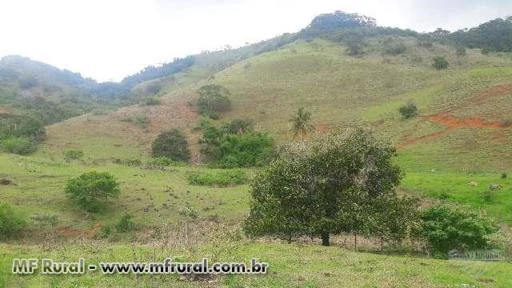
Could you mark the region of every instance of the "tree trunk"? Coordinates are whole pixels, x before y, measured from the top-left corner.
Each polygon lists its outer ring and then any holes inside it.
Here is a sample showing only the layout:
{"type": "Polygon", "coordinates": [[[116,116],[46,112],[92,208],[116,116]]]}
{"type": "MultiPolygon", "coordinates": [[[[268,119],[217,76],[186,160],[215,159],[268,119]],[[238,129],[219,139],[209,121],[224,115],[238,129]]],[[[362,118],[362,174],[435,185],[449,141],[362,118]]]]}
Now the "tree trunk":
{"type": "Polygon", "coordinates": [[[355,232],[353,233],[354,239],[354,250],[357,251],[357,233],[355,232]]]}
{"type": "Polygon", "coordinates": [[[322,232],[321,235],[322,241],[322,245],[325,246],[330,246],[330,237],[329,232],[322,232]]]}

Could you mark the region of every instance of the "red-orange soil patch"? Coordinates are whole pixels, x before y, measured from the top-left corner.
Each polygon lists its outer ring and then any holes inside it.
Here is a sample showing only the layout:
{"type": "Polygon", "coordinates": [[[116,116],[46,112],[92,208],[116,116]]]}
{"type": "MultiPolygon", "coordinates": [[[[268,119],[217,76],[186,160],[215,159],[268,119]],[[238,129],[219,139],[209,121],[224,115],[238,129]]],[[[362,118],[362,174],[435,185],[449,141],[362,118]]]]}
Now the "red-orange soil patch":
{"type": "Polygon", "coordinates": [[[446,113],[441,113],[433,115],[427,116],[425,118],[432,122],[444,125],[445,126],[456,128],[505,128],[511,126],[499,121],[487,121],[481,118],[476,117],[472,118],[458,118],[450,115],[446,113]]]}
{"type": "MultiPolygon", "coordinates": [[[[460,128],[506,128],[511,127],[511,124],[499,121],[488,121],[479,117],[463,118],[458,118],[449,114],[454,109],[450,109],[449,111],[428,116],[424,116],[424,118],[431,122],[437,123],[447,127],[446,129],[416,138],[403,140],[401,144],[398,145],[398,149],[420,142],[429,141],[446,135],[455,129],[460,128]]],[[[512,93],[512,84],[503,84],[501,85],[497,85],[468,99],[461,105],[459,105],[455,108],[460,109],[472,105],[482,105],[492,97],[505,95],[511,93],[512,93]]]]}

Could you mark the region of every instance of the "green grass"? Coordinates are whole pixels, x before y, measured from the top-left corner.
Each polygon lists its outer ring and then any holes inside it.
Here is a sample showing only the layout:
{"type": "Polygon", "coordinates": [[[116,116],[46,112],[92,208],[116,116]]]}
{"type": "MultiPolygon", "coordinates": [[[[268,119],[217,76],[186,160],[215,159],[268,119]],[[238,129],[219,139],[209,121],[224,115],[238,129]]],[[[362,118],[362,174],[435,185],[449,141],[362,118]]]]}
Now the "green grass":
{"type": "MultiPolygon", "coordinates": [[[[198,125],[199,117],[191,104],[197,98],[196,89],[207,82],[226,86],[232,93],[233,110],[222,116],[220,122],[240,118],[253,119],[257,130],[267,130],[282,144],[292,139],[289,120],[301,105],[312,112],[313,123],[321,134],[330,129],[360,125],[370,128],[381,138],[388,139],[399,148],[396,162],[407,173],[399,189],[425,198],[426,202],[448,202],[483,210],[502,223],[512,224],[512,180],[499,178],[512,167],[512,129],[458,127],[437,135],[450,127],[427,120],[425,116],[448,111],[455,117],[477,117],[494,121],[507,120],[512,103],[507,92],[482,100],[473,98],[483,91],[493,90],[495,85],[512,83],[509,58],[482,55],[476,50],[469,50],[466,57],[457,58],[453,48],[437,45],[430,50],[418,47],[411,39],[406,39],[407,51],[399,56],[383,56],[378,41],[371,42],[366,55],[360,58],[348,57],[342,45],[320,40],[293,43],[281,49],[244,60],[220,72],[212,66],[219,60],[206,55],[186,72],[162,80],[161,105],[125,107],[102,115],[87,114],[48,127],[48,137],[35,154],[26,157],[0,153],[0,178],[12,179],[16,185],[0,186],[0,202],[7,202],[29,219],[26,235],[0,244],[0,287],[147,287],[170,286],[191,287],[198,284],[180,280],[175,276],[104,276],[89,274],[79,277],[13,276],[9,274],[11,259],[17,257],[50,257],[73,260],[81,256],[90,261],[157,261],[171,255],[183,260],[196,260],[205,257],[221,261],[246,261],[255,256],[271,264],[270,274],[263,276],[232,276],[215,278],[213,283],[200,283],[205,286],[240,287],[460,287],[464,284],[480,287],[512,287],[511,264],[499,263],[445,261],[407,255],[393,256],[353,252],[337,246],[326,248],[312,242],[287,244],[267,239],[253,241],[244,238],[239,228],[249,212],[249,184],[233,172],[193,165],[170,165],[156,169],[143,165],[139,167],[117,164],[129,159],[150,163],[150,143],[162,131],[180,127],[187,134],[193,155],[197,157],[199,133],[191,130],[198,125]],[[68,179],[93,170],[111,172],[121,184],[121,198],[109,203],[109,209],[95,215],[83,212],[65,196],[64,187],[68,179]],[[127,213],[133,215],[137,230],[132,233],[114,233],[101,240],[95,238],[101,228],[115,225],[127,213]],[[43,231],[29,217],[45,213],[57,216],[58,222],[55,228],[43,231]],[[410,99],[417,104],[421,116],[405,121],[400,119],[398,108],[410,99]],[[431,66],[431,57],[443,54],[451,64],[447,71],[436,71],[431,66]],[[83,151],[85,155],[78,161],[65,162],[64,152],[71,149],[83,151]],[[483,195],[491,184],[501,184],[501,188],[490,203],[483,195]],[[144,127],[121,121],[145,114],[144,127]],[[196,211],[195,217],[181,211],[196,211]]],[[[257,173],[257,169],[243,169],[245,176],[257,173]]]]}
{"type": "Polygon", "coordinates": [[[268,244],[240,241],[223,243],[224,247],[212,247],[207,245],[196,249],[151,248],[134,245],[124,245],[101,242],[85,242],[58,247],[48,251],[42,251],[37,247],[9,245],[0,245],[2,270],[8,267],[12,258],[46,257],[60,261],[75,261],[84,255],[87,263],[123,261],[158,262],[168,257],[172,257],[177,261],[198,261],[206,256],[212,261],[248,263],[253,257],[270,264],[268,275],[236,276],[216,276],[210,279],[211,283],[182,281],[177,275],[113,275],[102,275],[98,272],[77,276],[56,276],[36,275],[23,277],[7,275],[0,276],[0,281],[7,283],[7,287],[157,287],[162,285],[176,287],[195,287],[196,285],[213,287],[374,287],[460,287],[464,284],[480,287],[509,287],[512,283],[508,273],[512,268],[512,264],[437,260],[421,258],[390,256],[355,252],[335,247],[324,247],[311,245],[274,243],[268,244]]]}

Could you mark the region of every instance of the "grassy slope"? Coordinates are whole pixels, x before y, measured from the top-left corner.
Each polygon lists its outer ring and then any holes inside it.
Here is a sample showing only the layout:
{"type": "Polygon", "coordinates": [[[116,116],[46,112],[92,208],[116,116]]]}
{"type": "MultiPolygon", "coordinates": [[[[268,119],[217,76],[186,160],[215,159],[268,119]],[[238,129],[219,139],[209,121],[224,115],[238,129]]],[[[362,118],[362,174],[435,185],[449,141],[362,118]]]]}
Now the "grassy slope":
{"type": "MultiPolygon", "coordinates": [[[[59,217],[59,224],[49,243],[55,243],[54,253],[31,237],[0,247],[4,267],[14,256],[38,256],[73,257],[81,255],[93,260],[133,260],[132,244],[136,247],[137,259],[149,260],[151,253],[165,253],[153,247],[154,231],[166,230],[175,243],[184,243],[182,223],[191,221],[178,213],[187,202],[199,212],[199,219],[192,222],[197,243],[184,248],[177,244],[165,251],[173,255],[182,255],[191,260],[210,255],[224,245],[232,250],[219,252],[218,259],[243,261],[256,255],[271,263],[275,269],[268,277],[225,277],[212,284],[216,286],[258,285],[279,287],[293,282],[295,286],[333,286],[337,283],[355,286],[447,287],[466,283],[479,286],[510,287],[509,264],[469,263],[354,253],[336,248],[321,248],[316,245],[255,243],[227,239],[199,238],[227,228],[237,230],[248,211],[248,187],[208,188],[187,185],[186,174],[192,171],[207,171],[200,167],[174,167],[167,171],[152,171],[112,164],[112,159],[148,159],[151,140],[161,131],[175,127],[184,128],[196,152],[198,134],[191,131],[200,118],[187,103],[196,99],[195,89],[205,83],[211,71],[204,67],[193,67],[189,73],[168,82],[161,106],[142,107],[136,106],[126,107],[105,115],[86,115],[48,127],[48,140],[34,156],[25,157],[0,154],[0,176],[12,178],[18,186],[0,186],[0,201],[10,203],[28,216],[42,212],[56,213],[59,217]],[[122,183],[123,197],[103,214],[93,217],[76,210],[62,192],[66,179],[90,170],[111,171],[122,183]],[[132,238],[122,237],[113,243],[91,240],[101,227],[116,223],[126,211],[133,214],[136,222],[143,223],[145,228],[132,238]],[[62,152],[71,147],[85,151],[84,161],[64,162],[62,152]],[[150,120],[146,128],[123,120],[143,114],[150,120]],[[329,265],[329,277],[318,272],[323,265],[329,265]],[[302,263],[311,263],[311,267],[301,267],[302,263]]],[[[489,121],[507,120],[510,95],[507,89],[497,90],[493,86],[511,82],[510,60],[493,56],[483,56],[472,50],[460,60],[446,47],[438,46],[431,51],[409,44],[408,53],[400,56],[382,56],[375,46],[369,46],[370,53],[362,58],[346,57],[343,46],[323,41],[299,43],[243,61],[215,75],[214,81],[231,89],[234,109],[221,120],[252,118],[260,129],[269,130],[279,141],[289,141],[289,118],[301,105],[313,112],[313,119],[319,133],[338,127],[346,127],[356,123],[371,127],[380,135],[389,139],[400,148],[398,162],[408,172],[401,188],[414,193],[455,201],[486,209],[490,214],[511,223],[511,181],[500,179],[500,174],[512,165],[510,138],[511,129],[506,128],[452,127],[431,121],[427,117],[444,111],[455,117],[482,118],[489,121]],[[422,116],[409,121],[400,120],[396,109],[408,100],[413,100],[419,105],[422,116]],[[448,71],[435,71],[430,66],[430,58],[436,54],[447,55],[452,66],[448,71]],[[501,183],[504,188],[498,192],[493,203],[483,202],[481,194],[492,183],[501,183]],[[478,186],[468,185],[473,180],[478,186]]],[[[153,287],[161,282],[176,281],[175,277],[91,277],[16,277],[6,280],[10,285],[25,284],[29,287],[49,286],[114,287],[120,285],[153,287]]]]}
{"type": "Polygon", "coordinates": [[[444,261],[425,258],[390,256],[354,252],[337,246],[326,248],[314,243],[285,244],[277,242],[252,242],[240,236],[239,227],[247,212],[249,199],[246,185],[224,188],[190,186],[185,179],[189,172],[206,171],[210,169],[185,166],[169,168],[164,172],[110,164],[94,164],[92,159],[67,163],[61,159],[49,160],[44,158],[12,156],[3,154],[0,158],[0,171],[9,171],[9,176],[17,185],[3,186],[0,195],[0,201],[10,203],[28,217],[40,213],[50,213],[58,215],[59,222],[53,233],[39,235],[36,224],[29,220],[29,227],[35,231],[32,236],[15,239],[0,245],[0,286],[17,287],[152,287],[164,285],[191,287],[198,284],[179,280],[178,276],[103,276],[94,273],[79,277],[54,277],[42,276],[16,277],[9,275],[11,260],[18,257],[28,258],[32,257],[74,261],[80,257],[85,257],[86,261],[97,263],[101,261],[128,261],[157,262],[171,255],[181,261],[196,261],[206,256],[213,261],[245,262],[254,257],[270,263],[271,268],[269,276],[244,276],[216,277],[206,286],[249,287],[282,287],[291,285],[301,287],[440,287],[469,284],[481,287],[508,287],[512,280],[506,272],[512,269],[511,264],[499,263],[444,261]],[[63,191],[66,179],[89,170],[110,171],[121,182],[122,196],[103,213],[93,216],[76,209],[66,198],[63,191]],[[133,235],[117,235],[105,240],[95,240],[96,233],[104,226],[115,224],[126,211],[134,215],[135,222],[144,225],[133,235]],[[198,211],[199,219],[193,220],[180,214],[178,210],[188,203],[198,211]]]}

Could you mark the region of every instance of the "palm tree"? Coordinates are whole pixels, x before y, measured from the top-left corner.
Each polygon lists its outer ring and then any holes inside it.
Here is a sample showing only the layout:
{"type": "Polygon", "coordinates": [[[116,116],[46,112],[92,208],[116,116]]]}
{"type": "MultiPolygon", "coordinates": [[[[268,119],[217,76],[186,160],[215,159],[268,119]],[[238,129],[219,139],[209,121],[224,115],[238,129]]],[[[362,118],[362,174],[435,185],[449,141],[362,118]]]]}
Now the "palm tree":
{"type": "Polygon", "coordinates": [[[291,120],[290,120],[293,124],[291,129],[294,134],[294,138],[295,137],[299,135],[302,137],[306,135],[314,129],[314,126],[310,123],[311,121],[311,113],[307,111],[305,111],[303,107],[302,107],[298,109],[297,114],[293,116],[291,120]]]}

